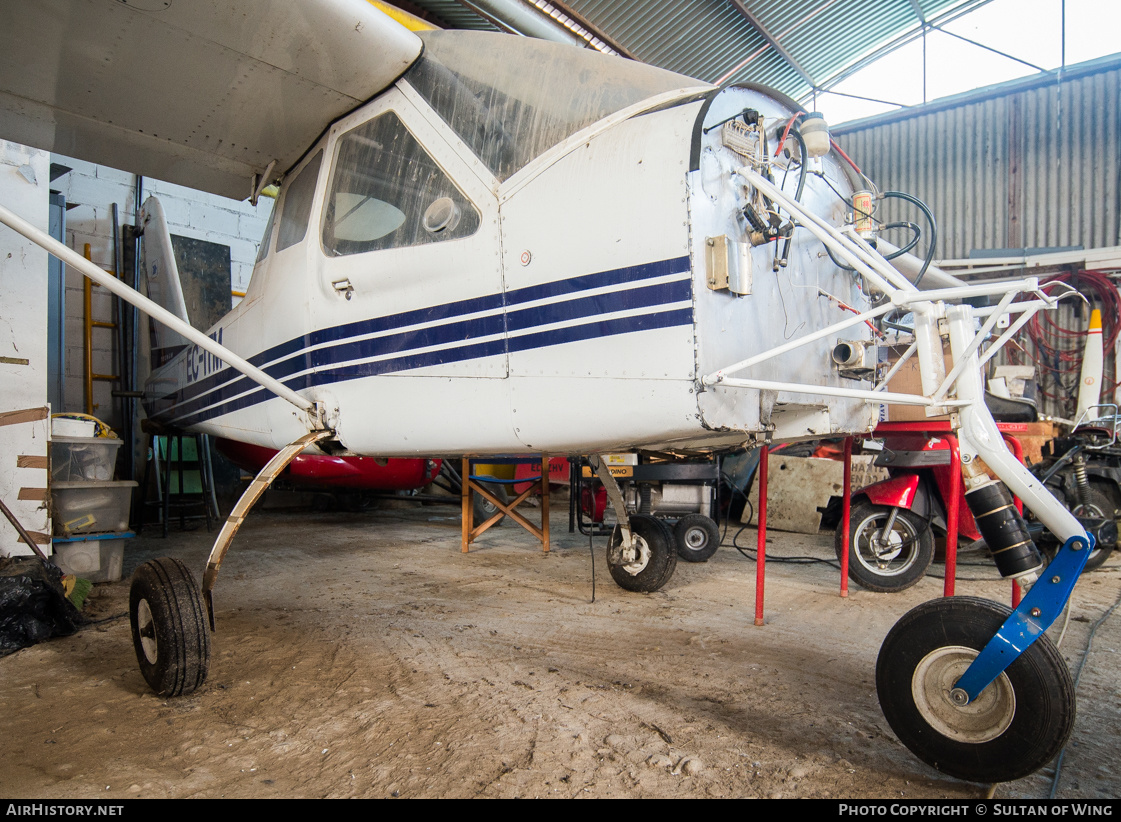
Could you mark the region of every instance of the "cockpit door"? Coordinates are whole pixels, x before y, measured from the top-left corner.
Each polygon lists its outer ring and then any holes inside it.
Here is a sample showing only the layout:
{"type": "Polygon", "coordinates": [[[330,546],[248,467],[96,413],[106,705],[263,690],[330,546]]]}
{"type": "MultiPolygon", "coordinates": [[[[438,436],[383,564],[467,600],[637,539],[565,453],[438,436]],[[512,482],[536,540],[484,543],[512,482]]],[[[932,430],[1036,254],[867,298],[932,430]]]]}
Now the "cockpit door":
{"type": "Polygon", "coordinates": [[[321,354],[319,367],[330,366],[326,359],[366,376],[393,374],[400,376],[505,378],[507,371],[497,204],[494,194],[451,146],[435,124],[423,117],[396,88],[334,127],[328,145],[330,171],[319,220],[319,286],[327,297],[318,301],[316,327],[328,329],[332,352],[321,354]]]}

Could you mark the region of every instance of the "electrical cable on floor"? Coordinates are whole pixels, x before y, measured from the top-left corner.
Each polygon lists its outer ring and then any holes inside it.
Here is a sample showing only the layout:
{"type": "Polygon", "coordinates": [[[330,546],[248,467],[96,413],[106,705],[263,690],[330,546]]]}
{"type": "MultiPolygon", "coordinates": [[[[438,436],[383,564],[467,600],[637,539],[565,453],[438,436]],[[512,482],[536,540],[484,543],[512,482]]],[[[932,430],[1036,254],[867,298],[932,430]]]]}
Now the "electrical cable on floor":
{"type": "MultiPolygon", "coordinates": [[[[1087,641],[1087,645],[1080,662],[1074,678],[1074,689],[1076,694],[1081,675],[1092,649],[1093,640],[1097,630],[1104,622],[1121,604],[1121,593],[1118,598],[1110,608],[1092,625],[1087,641]]],[[[1065,755],[1065,745],[1056,758],[1055,770],[1050,793],[1048,798],[1055,799],[1061,774],[1062,763],[1065,755]]]]}
{"type": "MultiPolygon", "coordinates": [[[[768,553],[767,562],[795,564],[825,564],[839,571],[841,565],[835,560],[823,559],[818,557],[802,556],[780,556],[768,553]]],[[[757,561],[756,550],[738,545],[737,540],[740,534],[750,526],[744,525],[737,532],[733,538],[732,544],[740,554],[750,561],[757,561]]]]}
{"type": "Polygon", "coordinates": [[[591,557],[592,571],[592,592],[591,603],[595,603],[596,591],[595,566],[595,561],[593,541],[593,528],[589,528],[588,537],[589,535],[589,549],[591,557]]]}
{"type": "Polygon", "coordinates": [[[1063,626],[1059,636],[1055,643],[1056,648],[1060,648],[1070,623],[1072,608],[1072,597],[1068,597],[1067,601],[1064,606],[1064,614],[1065,614],[1063,626]]]}

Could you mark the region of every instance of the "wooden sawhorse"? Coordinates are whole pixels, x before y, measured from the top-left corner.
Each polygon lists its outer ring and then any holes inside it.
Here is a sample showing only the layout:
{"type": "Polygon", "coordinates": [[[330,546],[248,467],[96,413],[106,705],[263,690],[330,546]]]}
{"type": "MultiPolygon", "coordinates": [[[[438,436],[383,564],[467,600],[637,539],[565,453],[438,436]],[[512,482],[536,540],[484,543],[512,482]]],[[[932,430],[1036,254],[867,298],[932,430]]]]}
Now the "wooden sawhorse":
{"type": "Polygon", "coordinates": [[[549,507],[549,456],[541,455],[540,460],[541,476],[515,480],[497,480],[490,478],[479,480],[471,475],[471,462],[493,464],[538,463],[537,458],[510,457],[462,458],[461,502],[462,506],[462,552],[467,553],[471,544],[483,533],[502,519],[503,515],[508,516],[540,541],[544,552],[548,552],[550,548],[549,507]],[[529,486],[512,501],[504,503],[483,486],[482,482],[518,483],[529,482],[529,486]],[[536,491],[541,493],[541,525],[539,528],[514,509],[536,491]],[[482,523],[474,525],[471,493],[478,493],[500,510],[482,523]]]}

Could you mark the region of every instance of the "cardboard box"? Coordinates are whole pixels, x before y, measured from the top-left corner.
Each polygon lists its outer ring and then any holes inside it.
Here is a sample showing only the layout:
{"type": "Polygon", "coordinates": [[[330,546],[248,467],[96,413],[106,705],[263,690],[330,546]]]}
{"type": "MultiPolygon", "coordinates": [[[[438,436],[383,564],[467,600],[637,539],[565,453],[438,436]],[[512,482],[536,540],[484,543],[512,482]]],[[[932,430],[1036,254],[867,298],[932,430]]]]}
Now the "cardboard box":
{"type": "MultiPolygon", "coordinates": [[[[922,388],[919,367],[918,353],[910,357],[892,378],[885,390],[894,393],[922,395],[922,388]]],[[[950,415],[927,416],[925,406],[892,404],[886,406],[886,414],[880,419],[892,422],[904,422],[936,420],[948,420],[950,415]]],[[[887,346],[888,358],[884,374],[895,364],[906,350],[906,346],[887,346]]],[[[953,365],[952,359],[948,353],[944,353],[945,372],[949,373],[953,365]]]]}

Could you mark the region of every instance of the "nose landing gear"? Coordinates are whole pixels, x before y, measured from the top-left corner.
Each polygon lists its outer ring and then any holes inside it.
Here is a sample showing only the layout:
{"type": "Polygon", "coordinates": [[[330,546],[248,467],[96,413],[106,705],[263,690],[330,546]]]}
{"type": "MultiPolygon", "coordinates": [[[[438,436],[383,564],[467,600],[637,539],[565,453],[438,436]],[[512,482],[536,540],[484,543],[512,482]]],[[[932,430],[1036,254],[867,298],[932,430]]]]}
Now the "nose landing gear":
{"type": "Polygon", "coordinates": [[[1062,656],[1046,636],[1039,636],[1020,656],[970,703],[956,692],[955,684],[1012,612],[1004,606],[988,600],[969,597],[951,597],[925,602],[899,620],[885,639],[877,661],[876,680],[881,707],[890,726],[902,742],[923,761],[942,772],[964,780],[989,783],[1009,781],[1025,777],[1050,761],[1067,742],[1075,720],[1074,684],[1062,656]]]}

